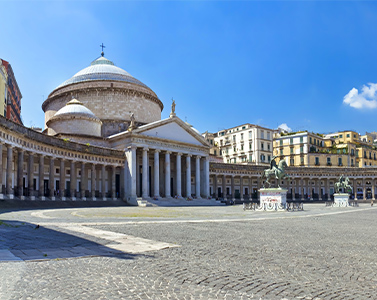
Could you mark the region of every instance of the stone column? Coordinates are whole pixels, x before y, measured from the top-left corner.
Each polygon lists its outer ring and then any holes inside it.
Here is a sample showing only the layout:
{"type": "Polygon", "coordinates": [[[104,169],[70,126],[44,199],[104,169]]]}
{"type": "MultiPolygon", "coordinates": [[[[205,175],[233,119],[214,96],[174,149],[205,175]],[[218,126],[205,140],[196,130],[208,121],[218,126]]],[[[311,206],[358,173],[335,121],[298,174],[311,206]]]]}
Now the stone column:
{"type": "Polygon", "coordinates": [[[209,178],[209,158],[207,155],[205,158],[204,168],[205,174],[205,181],[204,179],[205,187],[205,191],[204,195],[206,198],[210,197],[210,193],[209,178]]]}
{"type": "Polygon", "coordinates": [[[303,184],[303,180],[301,177],[299,185],[299,193],[302,201],[304,199],[303,184]]]}
{"type": "Polygon", "coordinates": [[[170,198],[171,196],[171,190],[170,179],[171,177],[170,172],[171,174],[170,165],[170,156],[171,152],[167,151],[165,154],[165,196],[166,198],[170,198]]]}
{"type": "Polygon", "coordinates": [[[65,200],[65,186],[66,188],[65,183],[66,185],[65,178],[66,175],[65,170],[65,160],[62,158],[60,161],[60,178],[59,191],[59,195],[62,200],[65,200]]]}
{"type": "Polygon", "coordinates": [[[197,198],[199,199],[201,198],[200,191],[200,161],[201,157],[200,156],[196,156],[196,161],[195,174],[195,188],[196,192],[195,193],[197,198]]]}
{"type": "Polygon", "coordinates": [[[362,181],[363,189],[363,200],[366,200],[367,196],[366,198],[366,187],[365,180],[364,177],[362,181]]]}
{"type": "Polygon", "coordinates": [[[117,199],[116,190],[116,166],[113,166],[111,167],[112,171],[111,188],[111,195],[114,201],[115,200],[117,199]]]}
{"type": "Polygon", "coordinates": [[[82,162],[81,165],[81,189],[80,194],[81,200],[86,200],[86,197],[85,193],[87,189],[87,185],[88,181],[87,180],[87,176],[85,166],[85,162],[82,162]]]}
{"type": "Polygon", "coordinates": [[[12,175],[13,171],[12,169],[13,151],[13,147],[9,145],[7,147],[7,160],[6,179],[6,194],[10,197],[8,198],[13,199],[14,196],[12,186],[12,175]]]}
{"type": "Polygon", "coordinates": [[[127,154],[127,158],[129,171],[129,190],[130,188],[129,194],[129,198],[130,204],[137,205],[136,183],[136,170],[137,160],[136,153],[137,147],[135,146],[131,146],[128,150],[127,154]]]}
{"type": "Polygon", "coordinates": [[[54,191],[54,158],[52,157],[50,157],[49,174],[49,196],[51,200],[55,200],[54,191]]]}
{"type": "Polygon", "coordinates": [[[91,196],[92,200],[96,200],[95,190],[96,184],[95,186],[96,180],[96,166],[97,165],[93,164],[91,166],[91,196]]]}
{"type": "Polygon", "coordinates": [[[249,195],[249,200],[252,200],[252,177],[250,176],[248,176],[248,187],[249,193],[248,197],[249,195]]]}
{"type": "Polygon", "coordinates": [[[243,189],[243,177],[241,174],[240,179],[240,199],[241,201],[244,200],[243,189]]]}
{"type": "Polygon", "coordinates": [[[18,196],[22,199],[24,199],[23,192],[23,172],[24,154],[24,150],[20,149],[18,151],[18,155],[17,174],[17,182],[18,196]]]}
{"type": "Polygon", "coordinates": [[[375,200],[375,180],[372,179],[371,181],[372,185],[372,200],[375,200]]]}
{"type": "Polygon", "coordinates": [[[147,199],[149,198],[148,191],[148,185],[149,187],[148,180],[149,179],[148,172],[149,167],[148,164],[148,149],[146,146],[144,149],[143,147],[142,162],[142,197],[143,199],[147,199]]]}
{"type": "Polygon", "coordinates": [[[214,191],[215,199],[218,199],[219,198],[218,191],[218,185],[217,187],[218,183],[217,175],[216,173],[213,177],[213,183],[214,191]]]}
{"type": "Polygon", "coordinates": [[[234,202],[235,200],[235,194],[234,179],[234,175],[232,175],[231,178],[231,198],[234,202]]]}
{"type": "Polygon", "coordinates": [[[354,194],[354,199],[357,200],[357,179],[354,179],[354,186],[353,190],[354,194]]]}
{"type": "Polygon", "coordinates": [[[76,200],[75,194],[76,190],[76,184],[77,186],[76,179],[76,172],[75,161],[72,160],[71,162],[70,169],[70,195],[72,200],[76,200]]]}
{"type": "Polygon", "coordinates": [[[34,184],[33,180],[34,168],[34,154],[30,152],[29,151],[28,168],[28,192],[29,190],[28,196],[29,196],[31,200],[35,200],[34,191],[34,184]]]}
{"type": "Polygon", "coordinates": [[[191,197],[191,155],[187,155],[186,158],[186,197],[191,197]]]}
{"type": "Polygon", "coordinates": [[[158,198],[160,197],[159,186],[159,156],[160,150],[158,149],[156,149],[154,153],[154,198],[158,198]]]}
{"type": "Polygon", "coordinates": [[[102,165],[102,170],[100,171],[102,171],[101,175],[102,179],[101,184],[101,191],[103,200],[106,200],[107,196],[106,198],[106,166],[104,165],[102,165]]]}
{"type": "Polygon", "coordinates": [[[39,189],[38,196],[39,196],[41,200],[45,200],[44,189],[44,160],[45,156],[44,155],[40,155],[39,158],[39,175],[38,173],[39,179],[39,189]]]}
{"type": "Polygon", "coordinates": [[[223,199],[225,200],[227,199],[226,194],[226,175],[223,175],[222,187],[223,199]]]}
{"type": "Polygon", "coordinates": [[[120,193],[119,197],[122,199],[126,198],[125,197],[125,191],[126,187],[125,182],[125,168],[126,167],[122,166],[120,168],[120,193]]]}
{"type": "Polygon", "coordinates": [[[181,188],[182,181],[181,176],[182,172],[181,167],[181,159],[182,153],[177,153],[176,158],[176,181],[177,181],[176,185],[177,189],[177,197],[181,198],[182,196],[182,186],[181,188]]]}

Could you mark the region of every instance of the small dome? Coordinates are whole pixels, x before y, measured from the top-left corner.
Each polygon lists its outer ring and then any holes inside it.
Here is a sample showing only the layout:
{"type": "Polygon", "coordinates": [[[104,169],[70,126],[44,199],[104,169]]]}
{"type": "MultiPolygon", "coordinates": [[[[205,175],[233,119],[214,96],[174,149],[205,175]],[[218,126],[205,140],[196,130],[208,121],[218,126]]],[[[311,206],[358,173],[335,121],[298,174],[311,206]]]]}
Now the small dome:
{"type": "Polygon", "coordinates": [[[78,72],[72,77],[61,84],[56,88],[60,88],[70,84],[84,82],[88,81],[99,80],[120,81],[132,83],[140,85],[149,89],[149,87],[133,77],[126,71],[118,67],[111,61],[102,56],[92,62],[91,65],[78,72]]]}
{"type": "Polygon", "coordinates": [[[78,115],[85,116],[99,120],[100,119],[96,117],[93,112],[86,107],[81,102],[76,99],[73,99],[70,101],[62,108],[55,113],[54,118],[58,116],[69,115],[78,115]]]}

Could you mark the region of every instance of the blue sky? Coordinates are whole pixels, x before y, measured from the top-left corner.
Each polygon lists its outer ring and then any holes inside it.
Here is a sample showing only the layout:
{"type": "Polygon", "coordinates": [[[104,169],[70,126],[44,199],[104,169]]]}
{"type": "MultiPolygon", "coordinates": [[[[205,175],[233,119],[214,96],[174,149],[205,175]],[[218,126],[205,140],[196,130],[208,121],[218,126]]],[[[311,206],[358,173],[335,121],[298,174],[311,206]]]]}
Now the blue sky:
{"type": "Polygon", "coordinates": [[[106,57],[154,90],[165,106],[161,117],[168,117],[172,96],[177,101],[176,112],[178,116],[192,124],[200,131],[216,131],[245,123],[251,123],[273,128],[285,122],[292,130],[307,130],[317,132],[329,132],[351,129],[361,132],[377,130],[377,84],[377,3],[354,1],[127,1],[1,1],[2,25],[0,29],[0,58],[10,61],[22,93],[22,115],[25,126],[44,126],[44,114],[40,106],[54,88],[83,68],[100,55],[100,44],[104,42],[106,57]]]}

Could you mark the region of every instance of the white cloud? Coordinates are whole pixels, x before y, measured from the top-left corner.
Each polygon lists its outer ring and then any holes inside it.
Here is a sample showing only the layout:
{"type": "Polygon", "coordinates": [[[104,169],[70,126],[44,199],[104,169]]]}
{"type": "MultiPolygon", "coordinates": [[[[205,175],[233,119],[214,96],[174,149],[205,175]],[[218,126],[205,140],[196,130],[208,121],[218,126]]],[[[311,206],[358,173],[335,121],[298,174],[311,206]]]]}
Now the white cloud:
{"type": "Polygon", "coordinates": [[[279,129],[281,129],[287,132],[292,132],[292,129],[288,127],[289,126],[285,123],[283,123],[279,125],[278,128],[279,129]]]}
{"type": "Polygon", "coordinates": [[[343,103],[348,105],[357,109],[364,109],[362,108],[372,109],[377,108],[377,83],[368,83],[368,85],[363,85],[360,94],[357,88],[352,88],[346,96],[344,96],[343,103]]]}

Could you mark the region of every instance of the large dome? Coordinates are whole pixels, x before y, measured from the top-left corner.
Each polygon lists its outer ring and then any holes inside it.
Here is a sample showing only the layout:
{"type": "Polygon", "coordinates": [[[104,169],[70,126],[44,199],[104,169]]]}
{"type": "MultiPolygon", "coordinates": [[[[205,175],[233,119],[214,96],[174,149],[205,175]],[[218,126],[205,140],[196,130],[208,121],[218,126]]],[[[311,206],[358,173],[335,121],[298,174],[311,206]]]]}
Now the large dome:
{"type": "Polygon", "coordinates": [[[57,89],[73,83],[77,83],[81,82],[97,80],[121,81],[128,82],[140,85],[149,88],[149,87],[133,77],[126,71],[118,67],[111,61],[102,56],[101,57],[93,61],[90,66],[76,73],[74,76],[67,80],[57,87],[57,89]]]}
{"type": "MultiPolygon", "coordinates": [[[[118,67],[111,61],[104,57],[102,52],[100,57],[91,62],[90,66],[83,69],[61,84],[52,91],[42,105],[42,108],[45,113],[45,123],[47,128],[50,119],[70,101],[72,97],[80,99],[83,105],[102,121],[102,136],[105,137],[127,130],[130,123],[130,115],[133,114],[135,118],[135,122],[137,126],[160,120],[163,104],[157,96],[147,85],[136,79],[123,69],[118,67]]],[[[63,111],[70,110],[72,108],[64,108],[63,111]]]]}

